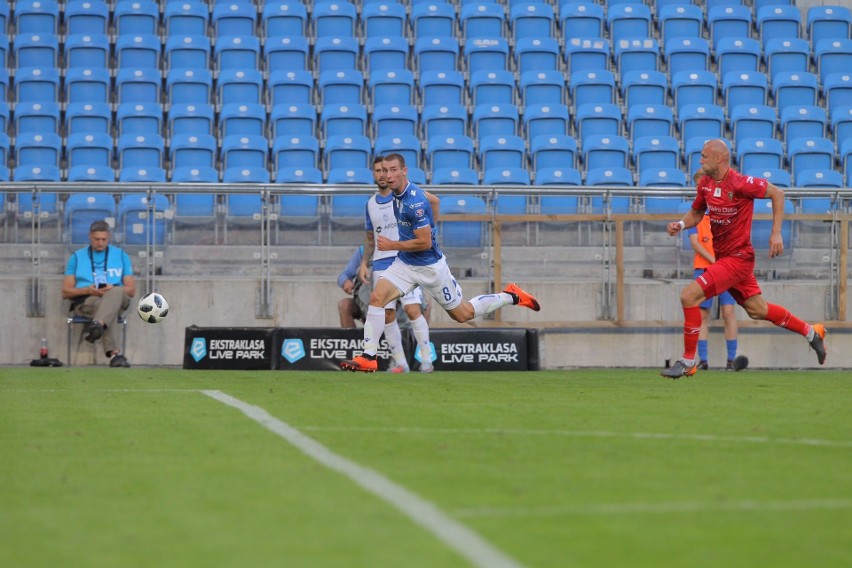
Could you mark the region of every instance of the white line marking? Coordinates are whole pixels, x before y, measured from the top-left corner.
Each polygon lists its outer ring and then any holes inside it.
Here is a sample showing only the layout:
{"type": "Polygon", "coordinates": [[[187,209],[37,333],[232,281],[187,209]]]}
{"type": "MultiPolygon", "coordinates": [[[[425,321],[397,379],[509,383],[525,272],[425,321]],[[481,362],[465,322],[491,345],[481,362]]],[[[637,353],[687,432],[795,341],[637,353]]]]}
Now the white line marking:
{"type": "Polygon", "coordinates": [[[342,474],[369,492],[390,504],[476,566],[518,568],[523,566],[493,546],[471,529],[450,517],[436,506],[374,470],[364,467],[341,456],[284,422],[272,416],[263,408],[249,404],[217,390],[203,390],[202,393],[224,404],[239,410],[248,417],[282,438],[308,456],[329,468],[342,474]]]}
{"type": "Polygon", "coordinates": [[[518,435],[593,438],[622,438],[660,440],[683,440],[709,442],[724,442],[818,446],[833,447],[852,447],[852,441],[797,438],[776,438],[761,436],[727,436],[704,434],[655,433],[633,432],[591,431],[551,430],[486,428],[476,429],[430,428],[412,427],[389,428],[377,427],[342,427],[302,426],[303,430],[317,431],[390,432],[403,434],[412,433],[426,433],[481,435],[518,435]]]}
{"type": "Polygon", "coordinates": [[[660,514],[700,512],[766,512],[829,509],[852,509],[852,499],[823,499],[817,500],[768,501],[711,502],[627,503],[595,504],[563,507],[556,506],[528,507],[481,507],[455,510],[454,515],[464,518],[509,518],[584,515],[660,514]]]}
{"type": "MultiPolygon", "coordinates": [[[[148,393],[146,392],[159,393],[165,392],[174,393],[178,392],[185,393],[199,393],[199,389],[180,389],[158,388],[152,388],[148,389],[144,388],[134,389],[124,388],[126,389],[98,389],[85,392],[101,393],[99,392],[114,393],[148,393]]],[[[4,390],[4,392],[17,392],[21,393],[26,392],[40,392],[38,393],[55,392],[68,393],[73,391],[67,388],[65,389],[22,389],[4,390]]]]}

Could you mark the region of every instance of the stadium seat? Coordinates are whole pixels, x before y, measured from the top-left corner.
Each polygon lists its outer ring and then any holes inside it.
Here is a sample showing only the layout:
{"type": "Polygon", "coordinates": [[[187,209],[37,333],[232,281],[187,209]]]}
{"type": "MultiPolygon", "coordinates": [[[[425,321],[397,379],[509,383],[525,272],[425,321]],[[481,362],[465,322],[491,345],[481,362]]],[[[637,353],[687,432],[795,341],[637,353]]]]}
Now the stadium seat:
{"type": "Polygon", "coordinates": [[[575,124],[575,131],[581,143],[590,135],[622,135],[622,116],[620,108],[616,105],[605,103],[588,103],[578,107],[574,116],[575,124]]]}
{"type": "Polygon", "coordinates": [[[16,72],[15,79],[16,100],[32,102],[58,102],[60,79],[58,69],[50,68],[19,67],[16,72]]]}
{"type": "MultiPolygon", "coordinates": [[[[833,113],[836,109],[852,105],[852,73],[834,73],[825,78],[823,86],[823,91],[828,112],[833,113]]],[[[802,103],[805,104],[813,104],[811,103],[802,103]]]]}
{"type": "MultiPolygon", "coordinates": [[[[220,71],[217,82],[217,91],[218,103],[222,105],[232,103],[263,103],[263,76],[261,72],[254,69],[238,70],[232,69],[220,71]]],[[[275,105],[279,102],[276,98],[275,105]]]]}
{"type": "Polygon", "coordinates": [[[764,55],[767,71],[770,81],[774,81],[776,75],[781,72],[791,72],[795,73],[808,72],[811,54],[810,47],[806,40],[794,38],[778,38],[767,41],[764,55]]]}
{"type": "MultiPolygon", "coordinates": [[[[257,166],[233,166],[224,169],[222,177],[222,183],[242,183],[263,184],[270,183],[270,177],[269,172],[265,167],[257,166]]],[[[238,201],[242,204],[256,201],[253,199],[241,199],[249,196],[226,195],[226,221],[233,222],[233,217],[241,216],[234,213],[235,206],[238,201]]]]}
{"type": "Polygon", "coordinates": [[[570,125],[568,108],[560,104],[534,104],[526,106],[523,118],[523,131],[527,140],[531,141],[542,135],[563,135],[568,133],[570,125]]]}
{"type": "Polygon", "coordinates": [[[621,40],[629,38],[650,38],[652,28],[652,20],[650,8],[642,3],[619,3],[609,5],[607,12],[607,24],[610,38],[613,44],[618,44],[621,40]]]}
{"type": "Polygon", "coordinates": [[[146,102],[159,103],[161,99],[161,88],[162,80],[158,69],[118,69],[115,80],[116,98],[117,103],[129,103],[146,102]]]}
{"type": "MultiPolygon", "coordinates": [[[[588,169],[585,185],[594,186],[634,187],[633,175],[629,169],[622,167],[602,167],[588,169]]],[[[603,213],[608,211],[615,214],[630,213],[630,198],[626,196],[616,196],[610,195],[606,197],[591,197],[592,213],[603,213]]]]}
{"type": "Polygon", "coordinates": [[[819,6],[813,5],[808,8],[806,24],[811,47],[815,48],[820,41],[827,39],[847,39],[852,37],[852,12],[849,7],[837,5],[831,6],[819,6]]]}
{"type": "MultiPolygon", "coordinates": [[[[690,185],[683,170],[679,168],[647,168],[639,172],[639,186],[646,187],[664,187],[681,188],[690,185]]],[[[648,201],[646,198],[646,213],[648,210],[648,201]]],[[[682,201],[678,196],[677,201],[682,201]]],[[[659,206],[659,203],[654,204],[659,206]]]]}
{"type": "Polygon", "coordinates": [[[425,37],[451,37],[455,35],[457,26],[455,6],[441,2],[434,2],[416,3],[411,6],[410,20],[414,38],[425,37]]]}
{"type": "Polygon", "coordinates": [[[115,44],[115,53],[116,69],[160,69],[161,45],[159,36],[149,35],[124,35],[117,38],[115,44]]]}
{"type": "Polygon", "coordinates": [[[783,110],[780,119],[780,129],[784,143],[789,147],[791,141],[798,138],[822,138],[826,136],[828,119],[824,108],[816,106],[788,107],[783,110]]]}
{"type": "Polygon", "coordinates": [[[57,36],[47,33],[40,33],[36,34],[18,34],[14,39],[14,49],[15,57],[19,64],[23,63],[29,67],[46,68],[58,66],[59,52],[59,42],[57,36]]]}
{"type": "Polygon", "coordinates": [[[355,104],[332,104],[324,106],[320,116],[320,132],[321,138],[325,138],[338,135],[362,135],[366,134],[367,122],[367,111],[365,105],[355,104]]]}
{"type": "Polygon", "coordinates": [[[789,172],[783,169],[765,168],[758,168],[741,172],[745,175],[761,177],[771,182],[775,185],[783,188],[792,187],[792,178],[789,172]]]}
{"type": "Polygon", "coordinates": [[[382,70],[373,72],[369,76],[369,98],[374,106],[387,104],[404,105],[412,105],[415,99],[415,85],[413,73],[405,69],[397,70],[382,70]]]}
{"type": "MultiPolygon", "coordinates": [[[[535,185],[566,185],[577,186],[582,185],[582,178],[579,170],[571,167],[550,167],[535,169],[535,185]]],[[[539,206],[541,214],[556,214],[577,212],[577,197],[565,198],[553,196],[541,195],[539,206]],[[574,199],[574,206],[570,210],[566,210],[566,203],[561,199],[574,199]]]]}
{"type": "Polygon", "coordinates": [[[353,184],[368,184],[373,183],[373,177],[372,172],[369,168],[363,167],[340,167],[332,168],[329,172],[327,182],[329,184],[340,184],[344,185],[353,184]]]}
{"type": "Polygon", "coordinates": [[[285,104],[314,104],[314,81],[311,71],[287,71],[277,70],[270,72],[266,91],[271,105],[285,104]]]}
{"type": "Polygon", "coordinates": [[[320,147],[318,139],[313,136],[305,135],[296,136],[286,133],[275,138],[273,143],[272,152],[273,168],[277,171],[287,168],[295,168],[304,167],[319,168],[320,147]]]}
{"type": "MultiPolygon", "coordinates": [[[[477,172],[470,168],[444,168],[433,171],[431,183],[437,185],[479,185],[479,180],[477,172]]],[[[451,201],[457,196],[448,196],[451,201]]]]}
{"type": "Polygon", "coordinates": [[[847,139],[841,142],[840,145],[839,159],[844,174],[847,180],[852,179],[852,154],[852,140],[847,139]]]}
{"type": "Polygon", "coordinates": [[[762,105],[744,105],[733,108],[730,112],[730,124],[735,146],[738,147],[741,140],[745,138],[774,138],[778,120],[776,112],[773,107],[762,105]]]}
{"type": "Polygon", "coordinates": [[[182,104],[198,104],[211,103],[213,96],[213,80],[211,72],[206,69],[171,69],[166,76],[166,91],[167,99],[171,105],[182,104]]]}
{"type": "MultiPolygon", "coordinates": [[[[230,135],[221,140],[221,162],[223,170],[223,182],[228,169],[235,169],[231,174],[237,176],[233,179],[239,179],[240,174],[235,171],[241,169],[251,170],[259,168],[266,168],[269,149],[267,140],[265,136],[240,135],[230,135]]],[[[255,172],[251,171],[250,175],[254,176],[255,172]]]]}
{"type": "MultiPolygon", "coordinates": [[[[244,36],[220,36],[216,41],[213,52],[214,69],[221,71],[228,70],[254,70],[259,68],[261,51],[259,39],[251,34],[244,36]]],[[[321,55],[317,54],[319,59],[321,55]]]]}
{"type": "Polygon", "coordinates": [[[609,40],[577,37],[566,39],[564,48],[566,69],[573,76],[578,73],[590,71],[608,71],[610,67],[611,53],[609,40]]]}
{"type": "Polygon", "coordinates": [[[678,114],[685,105],[696,104],[715,105],[717,101],[717,83],[715,75],[708,71],[693,71],[691,72],[683,72],[673,75],[671,87],[673,100],[678,114]]]}
{"type": "Polygon", "coordinates": [[[168,113],[167,132],[170,137],[179,134],[214,134],[214,110],[212,105],[203,103],[195,104],[187,104],[186,103],[172,105],[168,113]]]}
{"type": "Polygon", "coordinates": [[[621,39],[615,45],[615,60],[618,68],[640,71],[658,71],[661,65],[660,58],[660,48],[656,39],[650,38],[634,38],[630,39],[621,39]]]}
{"type": "Polygon", "coordinates": [[[513,72],[504,70],[482,70],[471,73],[469,83],[470,99],[474,106],[487,104],[508,105],[516,105],[516,85],[513,72]]]}
{"type": "MultiPolygon", "coordinates": [[[[90,132],[101,133],[111,133],[112,123],[112,112],[107,104],[74,103],[68,105],[66,109],[66,131],[69,136],[74,134],[90,132]]],[[[1,132],[6,129],[0,129],[1,132]]]]}
{"type": "Polygon", "coordinates": [[[563,43],[575,38],[602,38],[605,27],[605,14],[603,6],[589,2],[582,3],[566,2],[560,6],[559,12],[563,43]]]}
{"type": "MultiPolygon", "coordinates": [[[[107,2],[95,2],[84,0],[71,0],[66,3],[64,16],[65,24],[65,32],[67,36],[82,35],[107,35],[110,16],[110,9],[107,2]]],[[[0,29],[5,30],[6,26],[0,26],[0,29]]]]}
{"type": "Polygon", "coordinates": [[[405,8],[401,5],[394,2],[378,1],[363,4],[360,16],[360,32],[362,37],[366,38],[379,37],[402,37],[406,35],[407,29],[407,17],[405,8]]]}
{"type": "Polygon", "coordinates": [[[15,28],[18,34],[59,34],[60,10],[58,3],[52,0],[19,0],[15,5],[15,28]]]}
{"type": "Polygon", "coordinates": [[[701,37],[694,38],[676,38],[668,40],[665,45],[665,58],[667,62],[669,75],[673,81],[677,74],[681,72],[709,71],[710,55],[709,43],[701,37]]]}
{"type": "Polygon", "coordinates": [[[555,29],[555,19],[554,8],[544,3],[532,2],[523,2],[519,3],[512,3],[509,7],[509,19],[512,37],[516,41],[528,38],[549,38],[553,36],[555,29]]]}
{"type": "MultiPolygon", "coordinates": [[[[520,167],[498,167],[486,168],[483,174],[483,185],[530,185],[530,180],[529,172],[526,168],[520,167]]],[[[522,196],[501,196],[497,201],[497,214],[522,214],[527,212],[525,204],[521,210],[505,211],[500,211],[500,201],[507,204],[507,197],[513,197],[516,203],[526,202],[526,197],[522,196]]]]}
{"type": "Polygon", "coordinates": [[[811,73],[779,72],[773,79],[772,88],[777,110],[780,114],[786,106],[812,106],[817,104],[819,89],[817,77],[811,73]]]}
{"type": "Polygon", "coordinates": [[[415,107],[411,105],[376,105],[373,110],[371,124],[371,136],[375,138],[383,136],[408,135],[416,135],[418,131],[419,116],[415,107]]]}
{"type": "Polygon", "coordinates": [[[6,101],[10,95],[10,78],[8,70],[0,66],[0,101],[6,101]]]}
{"type": "Polygon", "coordinates": [[[565,105],[567,101],[567,93],[565,76],[559,71],[553,70],[537,70],[521,73],[518,86],[521,100],[525,106],[536,104],[558,104],[565,105]]]}
{"type": "Polygon", "coordinates": [[[255,29],[257,24],[258,14],[256,7],[249,3],[229,2],[227,3],[218,3],[213,6],[210,22],[212,27],[213,36],[219,38],[230,36],[248,36],[255,35],[255,29]]]}
{"type": "Polygon", "coordinates": [[[465,82],[464,76],[460,72],[451,70],[443,71],[435,70],[421,72],[419,81],[420,97],[423,105],[442,104],[464,104],[465,82]]]}
{"type": "Polygon", "coordinates": [[[167,197],[161,194],[156,194],[152,198],[145,194],[131,193],[122,196],[118,202],[117,229],[116,233],[119,241],[125,246],[134,246],[150,244],[161,245],[166,244],[167,227],[171,216],[170,205],[167,197]]]}
{"type": "Polygon", "coordinates": [[[307,32],[308,15],[306,5],[299,3],[294,3],[287,0],[272,0],[264,3],[261,14],[261,25],[262,35],[267,38],[274,37],[296,37],[305,36],[307,32]]]}
{"type": "Polygon", "coordinates": [[[831,130],[834,136],[835,142],[839,149],[842,142],[852,137],[852,106],[845,106],[843,107],[837,107],[830,113],[831,126],[831,130]]]}
{"type": "Polygon", "coordinates": [[[659,104],[649,104],[643,105],[635,104],[629,107],[627,117],[627,125],[631,140],[635,142],[637,138],[648,136],[672,136],[674,129],[674,114],[670,106],[659,104]]]}
{"type": "Polygon", "coordinates": [[[429,138],[426,155],[430,170],[434,172],[444,168],[453,169],[471,168],[473,166],[474,150],[473,140],[466,136],[449,136],[440,135],[429,138]]]}
{"type": "MultiPolygon", "coordinates": [[[[486,242],[485,223],[480,221],[441,221],[439,233],[442,239],[442,247],[482,249],[486,242]]],[[[441,198],[441,214],[455,214],[484,215],[488,212],[485,200],[477,196],[462,194],[464,195],[449,195],[441,198]]]]}
{"type": "Polygon", "coordinates": [[[570,88],[572,102],[575,109],[587,103],[614,103],[616,90],[615,77],[611,72],[603,70],[598,70],[594,71],[580,71],[571,75],[570,88]]]}
{"type": "Polygon", "coordinates": [[[813,56],[815,61],[819,78],[824,82],[827,77],[833,74],[840,73],[848,73],[852,67],[852,39],[830,39],[820,41],[815,47],[813,56]]]}
{"type": "Polygon", "coordinates": [[[485,2],[470,2],[461,4],[459,15],[459,25],[461,32],[461,37],[467,40],[479,38],[500,38],[504,36],[507,25],[505,13],[503,7],[495,3],[485,2]]]}
{"type": "Polygon", "coordinates": [[[60,133],[60,108],[57,103],[49,102],[30,102],[22,101],[17,104],[15,108],[15,131],[18,135],[25,133],[60,133]]]}
{"type": "Polygon", "coordinates": [[[458,69],[459,45],[456,37],[440,37],[436,36],[430,37],[419,36],[415,41],[413,52],[414,68],[422,74],[429,71],[449,71],[458,69]]]}
{"type": "Polygon", "coordinates": [[[524,140],[518,136],[508,135],[491,135],[480,138],[479,145],[478,159],[484,173],[493,168],[526,168],[526,146],[524,140]]]}
{"type": "MultiPolygon", "coordinates": [[[[277,170],[275,181],[277,183],[302,184],[307,184],[314,185],[323,183],[322,173],[319,169],[312,167],[284,167],[277,170]]],[[[282,196],[281,206],[283,214],[285,202],[290,201],[296,205],[297,200],[284,199],[284,197],[293,198],[303,196],[298,196],[286,194],[282,196]]],[[[317,206],[319,206],[318,196],[310,196],[317,199],[317,206]]]]}
{"type": "MultiPolygon", "coordinates": [[[[755,250],[767,250],[770,246],[770,236],[772,232],[773,222],[771,219],[763,220],[757,219],[753,219],[751,235],[751,241],[755,250]]],[[[793,246],[792,235],[792,221],[787,217],[795,212],[795,207],[792,201],[785,199],[784,204],[785,219],[782,224],[781,234],[784,244],[789,248],[793,246]]],[[[754,206],[754,215],[767,214],[771,215],[773,207],[772,200],[756,200],[754,206]]]]}
{"type": "Polygon", "coordinates": [[[213,136],[204,134],[180,134],[171,139],[169,149],[170,164],[173,171],[178,168],[195,169],[202,171],[215,168],[218,149],[216,140],[213,136]]]}
{"type": "Polygon", "coordinates": [[[704,26],[704,15],[702,9],[692,4],[680,3],[658,7],[657,18],[660,30],[660,38],[663,44],[670,39],[683,38],[701,37],[704,26]]]}
{"type": "Polygon", "coordinates": [[[316,132],[317,113],[314,105],[306,104],[282,104],[273,106],[269,121],[271,137],[273,140],[279,136],[287,134],[290,135],[303,135],[314,136],[316,132]]]}
{"type": "MultiPolygon", "coordinates": [[[[65,73],[65,99],[68,104],[82,103],[97,104],[110,104],[111,80],[108,69],[91,68],[93,69],[70,68],[65,73]]],[[[22,76],[20,68],[16,77],[22,76]]]]}
{"type": "MultiPolygon", "coordinates": [[[[722,39],[747,39],[752,37],[752,13],[750,8],[737,4],[732,5],[718,5],[708,9],[707,16],[707,26],[714,49],[718,49],[722,39]]],[[[701,37],[699,33],[691,37],[701,37]]]]}
{"type": "Polygon", "coordinates": [[[651,136],[649,137],[642,137],[634,140],[633,149],[633,156],[636,169],[640,174],[647,169],[677,169],[680,165],[680,149],[677,140],[670,136],[651,136]]]}
{"type": "Polygon", "coordinates": [[[66,145],[67,168],[73,168],[78,166],[91,167],[104,167],[112,169],[113,151],[113,136],[103,133],[84,133],[69,136],[66,145]]]}
{"type": "Polygon", "coordinates": [[[60,137],[54,133],[42,133],[28,132],[19,134],[16,138],[15,146],[16,154],[16,166],[52,166],[59,169],[63,145],[60,137]]]}
{"type": "Polygon", "coordinates": [[[728,108],[735,108],[741,105],[763,105],[767,104],[769,84],[766,75],[758,71],[733,71],[724,75],[722,83],[723,98],[728,108]]]}
{"type": "Polygon", "coordinates": [[[157,35],[159,31],[160,12],[158,3],[151,0],[139,0],[132,2],[117,2],[114,7],[113,14],[113,19],[116,35],[157,35]]]}
{"type": "MultiPolygon", "coordinates": [[[[115,198],[111,194],[101,193],[95,194],[73,193],[66,200],[64,208],[65,241],[69,246],[80,245],[86,245],[90,243],[89,234],[89,228],[94,221],[102,221],[107,218],[115,219],[117,210],[115,198]]],[[[95,181],[78,179],[77,181],[95,181]]]]}
{"type": "Polygon", "coordinates": [[[310,23],[313,34],[315,38],[355,36],[356,23],[358,16],[356,7],[351,3],[344,1],[336,1],[334,2],[320,2],[313,6],[310,23]]]}
{"type": "Polygon", "coordinates": [[[745,38],[722,38],[716,50],[716,60],[719,76],[724,79],[730,72],[754,72],[759,71],[762,54],[760,43],[756,40],[745,38]]]}
{"type": "Polygon", "coordinates": [[[472,130],[472,135],[477,138],[482,138],[491,135],[515,135],[518,133],[519,121],[519,113],[518,109],[515,105],[503,104],[486,104],[478,104],[474,107],[471,120],[472,130]]]}
{"type": "Polygon", "coordinates": [[[219,118],[219,134],[220,138],[232,135],[248,135],[265,136],[267,131],[266,124],[266,113],[265,106],[254,103],[230,103],[222,106],[219,118]]]}
{"type": "Polygon", "coordinates": [[[362,73],[356,69],[348,70],[334,70],[321,73],[317,84],[321,102],[325,105],[340,104],[360,104],[364,102],[364,78],[362,73]]]}
{"type": "Polygon", "coordinates": [[[123,103],[118,106],[116,114],[116,121],[117,133],[119,136],[127,134],[160,135],[162,131],[163,111],[161,106],[157,103],[123,103]]]}
{"type": "Polygon", "coordinates": [[[465,44],[463,54],[466,67],[469,73],[474,73],[478,71],[488,71],[509,68],[509,46],[508,41],[502,38],[493,38],[491,39],[479,38],[468,39],[465,44]]]}
{"type": "Polygon", "coordinates": [[[211,43],[207,36],[181,36],[171,36],[167,39],[164,50],[164,68],[168,70],[179,70],[188,69],[200,71],[210,68],[212,50],[211,43]]]}
{"type": "Polygon", "coordinates": [[[263,53],[267,69],[272,69],[305,70],[309,68],[309,42],[307,38],[286,36],[276,36],[267,38],[263,48],[263,53]]]}
{"type": "Polygon", "coordinates": [[[208,36],[209,10],[207,6],[199,2],[170,1],[165,4],[163,15],[164,34],[168,37],[208,36]]]}
{"type": "MultiPolygon", "coordinates": [[[[212,168],[175,168],[171,177],[171,181],[175,183],[218,183],[219,179],[218,169],[212,168]]],[[[201,194],[190,194],[178,193],[175,198],[176,217],[181,209],[181,200],[189,196],[201,194]]]]}
{"type": "Polygon", "coordinates": [[[516,41],[514,48],[514,64],[519,74],[548,70],[559,71],[561,58],[560,49],[557,40],[549,37],[539,37],[537,38],[523,38],[516,41]]]}
{"type": "Polygon", "coordinates": [[[685,105],[678,114],[678,126],[683,140],[688,140],[696,137],[706,139],[722,137],[725,127],[725,113],[721,107],[714,105],[685,105]]]}
{"type": "Polygon", "coordinates": [[[108,36],[101,34],[78,34],[67,36],[65,42],[65,68],[109,68],[110,42],[108,36]]]}
{"type": "Polygon", "coordinates": [[[106,166],[94,167],[96,166],[75,166],[68,169],[67,181],[72,182],[105,182],[110,183],[115,181],[116,177],[116,172],[112,167],[106,166]]]}
{"type": "Polygon", "coordinates": [[[768,5],[756,10],[755,27],[764,45],[770,40],[780,38],[797,38],[801,36],[801,13],[798,7],[790,5],[768,5]]]}
{"type": "Polygon", "coordinates": [[[428,105],[424,107],[421,116],[421,122],[423,139],[428,140],[437,135],[452,136],[463,136],[467,134],[468,130],[468,114],[465,106],[457,104],[450,105],[428,105]]]}
{"type": "Polygon", "coordinates": [[[420,140],[412,134],[406,135],[395,135],[378,137],[375,141],[375,145],[374,150],[376,155],[381,156],[392,153],[396,153],[402,155],[405,161],[406,166],[410,168],[419,168],[421,164],[420,153],[421,155],[420,140]]]}
{"type": "Polygon", "coordinates": [[[657,71],[643,71],[625,70],[622,75],[620,85],[622,97],[628,110],[635,105],[663,105],[667,103],[668,81],[664,73],[657,71]]]}
{"type": "Polygon", "coordinates": [[[576,168],[578,161],[578,146],[576,140],[567,134],[561,135],[544,135],[533,138],[530,144],[530,158],[532,169],[536,172],[536,183],[539,183],[539,174],[543,169],[576,168]]]}
{"type": "Polygon", "coordinates": [[[844,187],[843,178],[842,174],[834,170],[812,169],[805,169],[797,172],[795,186],[803,188],[840,188],[844,187]]]}
{"type": "Polygon", "coordinates": [[[792,175],[795,177],[798,171],[806,169],[820,169],[825,171],[834,169],[834,159],[835,151],[834,144],[829,140],[825,138],[796,138],[791,140],[787,144],[787,157],[792,175]]]}
{"type": "Polygon", "coordinates": [[[362,168],[370,169],[370,158],[372,154],[372,144],[366,136],[354,135],[338,135],[328,137],[322,159],[324,168],[328,170],[339,168],[345,169],[362,168]]]}
{"type": "Polygon", "coordinates": [[[780,169],[784,167],[784,158],[783,147],[780,141],[773,139],[763,139],[745,138],[738,143],[737,150],[737,162],[741,171],[745,171],[753,169],[780,169]]]}
{"type": "Polygon", "coordinates": [[[618,136],[590,136],[582,143],[583,161],[588,171],[598,168],[627,168],[629,161],[629,143],[624,137],[618,136]]]}
{"type": "Polygon", "coordinates": [[[408,66],[409,50],[407,39],[403,37],[372,36],[365,39],[363,50],[363,67],[366,73],[371,73],[378,70],[389,70],[404,69],[408,66]]]}
{"type": "Polygon", "coordinates": [[[124,134],[118,137],[117,149],[118,167],[122,169],[145,168],[145,169],[162,168],[165,146],[163,138],[155,134],[124,134]]]}
{"type": "Polygon", "coordinates": [[[359,60],[360,47],[357,39],[353,37],[318,37],[314,45],[314,69],[320,73],[330,70],[348,70],[357,68],[359,60]]]}

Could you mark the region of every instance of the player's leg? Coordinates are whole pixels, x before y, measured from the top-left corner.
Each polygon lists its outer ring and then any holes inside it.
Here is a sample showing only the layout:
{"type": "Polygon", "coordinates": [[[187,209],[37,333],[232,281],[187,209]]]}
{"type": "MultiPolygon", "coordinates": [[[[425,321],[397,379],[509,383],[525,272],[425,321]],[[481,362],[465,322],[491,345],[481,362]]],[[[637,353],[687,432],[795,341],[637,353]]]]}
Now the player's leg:
{"type": "MultiPolygon", "coordinates": [[[[401,331],[396,316],[397,300],[395,299],[385,305],[384,336],[391,354],[393,361],[388,371],[395,373],[405,373],[409,371],[403,347],[401,331]]],[[[372,287],[376,286],[384,270],[380,271],[374,270],[372,274],[372,287]]]]}
{"type": "Polygon", "coordinates": [[[351,329],[356,327],[355,320],[359,311],[353,298],[348,297],[340,300],[338,304],[338,309],[340,321],[340,325],[342,329],[351,329]]]}
{"type": "Polygon", "coordinates": [[[423,301],[422,289],[418,287],[402,297],[403,306],[409,318],[417,343],[417,347],[419,351],[421,364],[420,372],[431,372],[433,368],[431,357],[429,330],[428,322],[422,313],[421,308],[423,301]]]}
{"type": "MultiPolygon", "coordinates": [[[[702,320],[700,304],[707,299],[713,297],[705,294],[697,279],[686,286],[681,293],[681,302],[684,315],[683,338],[684,351],[682,357],[669,368],[663,369],[660,374],[667,378],[677,379],[683,376],[693,376],[698,368],[695,360],[702,320]]],[[[704,275],[699,278],[703,279],[704,275]]]]}

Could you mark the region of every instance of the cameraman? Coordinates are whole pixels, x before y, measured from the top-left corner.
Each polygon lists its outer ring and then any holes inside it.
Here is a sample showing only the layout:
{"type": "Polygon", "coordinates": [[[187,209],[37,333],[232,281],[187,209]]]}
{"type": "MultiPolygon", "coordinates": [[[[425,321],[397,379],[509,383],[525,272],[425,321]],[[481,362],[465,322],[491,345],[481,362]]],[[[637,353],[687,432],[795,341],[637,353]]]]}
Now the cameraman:
{"type": "Polygon", "coordinates": [[[68,260],[62,287],[62,297],[71,301],[70,310],[72,314],[90,318],[92,322],[84,329],[84,339],[92,344],[102,337],[105,354],[111,358],[110,367],[130,367],[129,363],[119,349],[113,332],[119,314],[128,308],[137,290],[129,256],[119,248],[109,245],[111,227],[104,221],[96,221],[90,226],[89,237],[91,244],[74,252],[68,260]]]}

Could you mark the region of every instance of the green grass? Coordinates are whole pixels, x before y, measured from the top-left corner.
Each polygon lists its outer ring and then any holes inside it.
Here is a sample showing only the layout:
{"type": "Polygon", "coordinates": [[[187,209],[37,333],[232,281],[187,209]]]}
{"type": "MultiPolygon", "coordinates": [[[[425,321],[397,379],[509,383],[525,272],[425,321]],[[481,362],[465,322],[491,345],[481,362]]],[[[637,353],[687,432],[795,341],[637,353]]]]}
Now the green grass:
{"type": "Polygon", "coordinates": [[[97,368],[58,369],[0,368],[0,566],[116,566],[454,567],[468,565],[453,549],[390,505],[312,459],[238,411],[200,393],[214,388],[263,409],[349,460],[376,471],[432,503],[524,566],[774,567],[852,566],[852,380],[842,371],[707,373],[675,382],[662,379],[652,370],[587,370],[527,373],[435,373],[431,377],[280,372],[210,372],[139,368],[124,370],[97,368]]]}

